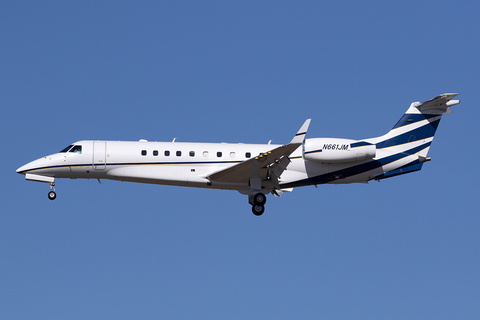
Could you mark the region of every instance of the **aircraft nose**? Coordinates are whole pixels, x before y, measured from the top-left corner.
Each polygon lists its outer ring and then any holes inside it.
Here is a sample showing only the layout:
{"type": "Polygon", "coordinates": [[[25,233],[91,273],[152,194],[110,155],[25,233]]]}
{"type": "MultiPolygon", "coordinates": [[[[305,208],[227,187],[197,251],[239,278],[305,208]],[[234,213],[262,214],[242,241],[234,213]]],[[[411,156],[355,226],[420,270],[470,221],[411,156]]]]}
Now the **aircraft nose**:
{"type": "Polygon", "coordinates": [[[20,174],[25,174],[32,170],[37,169],[45,165],[45,158],[42,158],[35,160],[28,163],[20,167],[15,171],[20,174]]]}
{"type": "Polygon", "coordinates": [[[20,174],[24,174],[30,170],[31,170],[31,168],[30,164],[26,164],[22,166],[17,169],[16,172],[20,174]]]}

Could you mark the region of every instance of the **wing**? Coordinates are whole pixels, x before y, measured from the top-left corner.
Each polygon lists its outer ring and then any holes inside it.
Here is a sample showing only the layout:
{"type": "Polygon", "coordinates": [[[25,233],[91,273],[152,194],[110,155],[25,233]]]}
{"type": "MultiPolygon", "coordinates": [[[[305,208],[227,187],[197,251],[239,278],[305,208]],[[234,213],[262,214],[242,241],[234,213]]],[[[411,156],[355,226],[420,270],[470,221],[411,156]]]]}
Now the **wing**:
{"type": "Polygon", "coordinates": [[[234,183],[244,183],[249,182],[253,193],[261,191],[261,183],[263,179],[270,178],[269,174],[273,174],[272,182],[274,186],[278,186],[278,178],[286,168],[290,162],[288,156],[296,150],[303,142],[307,130],[310,123],[310,118],[305,122],[289,144],[278,147],[265,153],[236,165],[209,175],[207,177],[210,181],[234,183]]]}

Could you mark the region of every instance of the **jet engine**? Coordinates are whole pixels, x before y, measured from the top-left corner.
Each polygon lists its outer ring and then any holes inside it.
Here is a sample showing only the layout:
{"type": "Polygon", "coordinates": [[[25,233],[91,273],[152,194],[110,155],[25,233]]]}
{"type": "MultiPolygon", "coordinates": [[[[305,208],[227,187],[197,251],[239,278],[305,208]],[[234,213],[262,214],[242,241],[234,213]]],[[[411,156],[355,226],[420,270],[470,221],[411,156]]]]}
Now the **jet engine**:
{"type": "Polygon", "coordinates": [[[332,164],[335,163],[347,163],[371,159],[376,156],[376,146],[367,142],[348,139],[330,138],[313,138],[309,139],[305,139],[303,146],[303,158],[308,161],[332,164]]]}

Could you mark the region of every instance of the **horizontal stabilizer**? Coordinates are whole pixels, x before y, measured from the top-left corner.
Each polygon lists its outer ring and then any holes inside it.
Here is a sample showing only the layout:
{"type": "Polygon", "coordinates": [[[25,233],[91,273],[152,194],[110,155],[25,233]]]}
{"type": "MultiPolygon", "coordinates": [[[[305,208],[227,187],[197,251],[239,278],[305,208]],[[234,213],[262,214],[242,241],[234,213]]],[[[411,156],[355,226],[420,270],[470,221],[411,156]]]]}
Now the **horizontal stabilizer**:
{"type": "Polygon", "coordinates": [[[412,104],[412,106],[419,110],[422,114],[436,114],[451,113],[449,107],[460,103],[460,100],[451,100],[459,94],[455,93],[446,93],[448,94],[443,94],[431,99],[421,103],[417,102],[412,104]]]}

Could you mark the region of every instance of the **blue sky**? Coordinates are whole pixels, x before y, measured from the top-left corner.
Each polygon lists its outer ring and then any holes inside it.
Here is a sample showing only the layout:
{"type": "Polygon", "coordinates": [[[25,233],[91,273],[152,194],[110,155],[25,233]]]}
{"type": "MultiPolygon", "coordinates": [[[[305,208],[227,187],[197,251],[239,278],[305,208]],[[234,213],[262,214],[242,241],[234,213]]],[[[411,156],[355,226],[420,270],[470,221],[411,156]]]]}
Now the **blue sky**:
{"type": "Polygon", "coordinates": [[[478,135],[480,5],[475,1],[378,1],[272,2],[184,1],[158,2],[93,1],[71,2],[3,1],[0,5],[0,133],[2,174],[0,228],[0,317],[6,319],[368,319],[477,319],[480,312],[478,175],[475,164],[480,155],[475,140],[478,135]],[[442,119],[430,152],[433,161],[425,164],[421,172],[369,184],[308,187],[296,189],[282,198],[269,197],[263,217],[254,217],[245,197],[236,192],[206,190],[105,181],[59,180],[56,201],[47,200],[48,185],[27,181],[14,170],[32,160],[58,151],[74,141],[85,139],[133,140],[267,143],[287,143],[307,118],[313,118],[307,137],[367,138],[387,133],[413,101],[424,101],[444,92],[458,92],[462,103],[442,119]]]}

